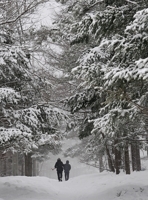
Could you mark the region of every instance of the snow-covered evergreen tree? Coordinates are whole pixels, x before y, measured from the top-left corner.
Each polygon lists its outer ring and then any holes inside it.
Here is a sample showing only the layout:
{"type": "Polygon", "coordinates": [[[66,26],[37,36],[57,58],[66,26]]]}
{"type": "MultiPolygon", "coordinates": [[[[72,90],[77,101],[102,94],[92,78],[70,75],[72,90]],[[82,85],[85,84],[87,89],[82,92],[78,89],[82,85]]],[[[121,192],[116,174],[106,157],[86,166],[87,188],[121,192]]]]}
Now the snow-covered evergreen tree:
{"type": "MultiPolygon", "coordinates": [[[[0,39],[0,72],[1,76],[0,83],[0,149],[2,153],[11,152],[18,152],[23,155],[24,154],[33,156],[40,159],[46,156],[49,151],[55,153],[59,151],[61,146],[60,141],[62,138],[62,132],[59,128],[63,122],[66,118],[66,113],[59,109],[51,105],[47,102],[43,101],[42,94],[42,90],[47,86],[47,82],[43,79],[36,73],[35,75],[33,67],[31,63],[30,57],[28,53],[29,51],[24,44],[20,43],[17,39],[19,35],[15,26],[17,22],[24,13],[17,16],[11,15],[9,19],[5,20],[5,13],[8,18],[8,16],[4,9],[1,19],[0,26],[1,24],[0,39]]],[[[28,2],[27,6],[31,5],[35,8],[36,3],[38,4],[39,2],[33,2],[28,2]],[[35,3],[34,7],[33,4],[35,3]]],[[[16,6],[15,2],[11,2],[11,12],[12,10],[12,5],[16,6]]],[[[32,175],[32,172],[26,172],[26,175],[32,175]]],[[[24,11],[25,12],[30,11],[30,6],[29,9],[24,11]]]]}
{"type": "Polygon", "coordinates": [[[82,80],[81,84],[79,86],[79,93],[74,94],[68,101],[73,113],[82,109],[91,109],[87,121],[94,122],[94,126],[89,133],[95,136],[94,139],[99,138],[101,144],[106,144],[106,152],[108,156],[110,169],[113,170],[116,168],[116,172],[119,173],[118,168],[121,168],[121,159],[125,165],[126,173],[130,173],[129,164],[128,146],[133,143],[132,141],[136,142],[140,145],[138,141],[141,137],[137,130],[145,134],[145,130],[147,114],[147,85],[148,81],[147,70],[148,69],[147,62],[148,57],[147,52],[147,40],[148,36],[147,25],[148,20],[147,11],[147,3],[144,1],[103,1],[72,1],[65,16],[60,22],[60,26],[64,32],[63,37],[67,34],[70,44],[73,45],[81,44],[85,47],[78,60],[78,66],[73,69],[72,71],[75,77],[82,80]],[[119,160],[114,164],[112,155],[115,153],[115,161],[119,160]],[[125,152],[123,156],[118,154],[125,152]],[[116,149],[112,152],[113,146],[116,149]],[[63,21],[67,19],[67,24],[63,21]],[[126,157],[125,161],[123,161],[123,157],[126,157]]]}

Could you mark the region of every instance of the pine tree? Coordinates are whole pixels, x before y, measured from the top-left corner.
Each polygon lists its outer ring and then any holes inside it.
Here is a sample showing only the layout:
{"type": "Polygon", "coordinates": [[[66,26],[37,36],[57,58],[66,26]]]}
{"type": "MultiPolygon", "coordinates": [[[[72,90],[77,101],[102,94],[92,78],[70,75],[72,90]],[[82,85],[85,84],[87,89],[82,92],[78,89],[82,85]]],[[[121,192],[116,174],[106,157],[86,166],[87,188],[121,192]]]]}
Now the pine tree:
{"type": "MultiPolygon", "coordinates": [[[[61,145],[60,141],[62,138],[62,133],[57,130],[66,118],[66,114],[61,110],[54,107],[47,103],[42,101],[42,89],[47,85],[44,80],[36,75],[34,75],[30,60],[28,58],[28,50],[18,42],[16,37],[20,34],[15,34],[15,26],[11,26],[23,15],[23,13],[16,17],[15,15],[9,16],[12,18],[6,19],[2,18],[0,23],[1,27],[0,36],[0,71],[1,75],[0,84],[0,148],[2,155],[6,156],[5,162],[4,175],[7,175],[7,169],[10,162],[8,161],[11,159],[12,153],[18,152],[23,158],[25,153],[25,161],[31,164],[27,165],[26,162],[26,175],[32,175],[32,164],[33,155],[37,160],[42,160],[46,155],[50,151],[54,153],[60,150],[61,145]]],[[[33,5],[30,1],[26,6],[33,5]]],[[[11,2],[13,6],[15,2],[11,2]]],[[[18,172],[14,172],[14,176],[15,174],[18,172]]],[[[38,0],[37,4],[40,2],[38,0]]],[[[8,17],[7,12],[6,15],[8,17]]],[[[24,11],[27,12],[28,10],[24,11]]],[[[5,15],[5,9],[4,12],[5,15]]]]}
{"type": "MultiPolygon", "coordinates": [[[[104,3],[100,3],[100,1],[72,1],[71,5],[68,8],[69,14],[66,14],[64,20],[60,22],[60,26],[64,32],[63,36],[68,35],[69,43],[72,45],[82,44],[85,49],[78,59],[78,66],[73,68],[72,72],[75,77],[82,80],[78,92],[71,97],[68,101],[68,104],[71,108],[72,112],[77,112],[82,109],[91,109],[89,115],[89,119],[95,123],[90,134],[100,135],[100,145],[105,141],[106,147],[106,151],[109,161],[113,163],[113,159],[110,155],[114,152],[110,146],[115,144],[116,159],[116,163],[121,163],[121,157],[116,154],[122,154],[122,163],[125,157],[124,165],[125,164],[126,173],[129,174],[129,145],[136,135],[137,141],[141,137],[136,130],[141,129],[144,134],[145,129],[144,125],[146,121],[147,107],[143,105],[147,98],[147,58],[147,34],[148,36],[147,27],[147,3],[144,1],[139,1],[137,0],[133,2],[117,1],[105,1],[104,3]],[[137,122],[141,115],[142,112],[143,119],[137,122]],[[67,19],[66,25],[62,22],[67,19]],[[94,94],[90,96],[90,91],[94,94]],[[98,7],[94,7],[97,3],[98,7]]],[[[119,171],[119,164],[116,164],[116,170],[119,171]]],[[[113,171],[112,164],[109,165],[113,171]]]]}

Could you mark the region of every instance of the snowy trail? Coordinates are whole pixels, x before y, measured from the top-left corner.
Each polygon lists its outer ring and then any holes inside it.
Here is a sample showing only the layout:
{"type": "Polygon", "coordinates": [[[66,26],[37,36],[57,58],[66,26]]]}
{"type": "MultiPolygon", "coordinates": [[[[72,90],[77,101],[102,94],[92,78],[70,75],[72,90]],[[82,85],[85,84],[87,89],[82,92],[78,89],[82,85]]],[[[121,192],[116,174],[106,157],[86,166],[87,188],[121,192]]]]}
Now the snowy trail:
{"type": "Polygon", "coordinates": [[[93,196],[93,195],[98,193],[98,186],[97,184],[96,186],[94,181],[93,183],[92,176],[96,177],[96,173],[95,175],[90,175],[90,179],[89,177],[89,175],[85,181],[84,180],[85,176],[81,176],[81,178],[79,177],[70,179],[69,181],[56,184],[56,191],[58,192],[58,196],[56,200],[62,200],[60,199],[69,200],[80,200],[84,199],[87,200],[94,199],[93,196]]]}
{"type": "Polygon", "coordinates": [[[23,177],[19,176],[13,177],[0,177],[0,200],[148,200],[148,184],[147,171],[144,172],[134,173],[130,175],[120,174],[122,175],[116,176],[115,174],[104,172],[106,173],[98,173],[86,175],[79,176],[74,178],[72,178],[68,181],[58,182],[57,180],[44,177],[23,177]]]}

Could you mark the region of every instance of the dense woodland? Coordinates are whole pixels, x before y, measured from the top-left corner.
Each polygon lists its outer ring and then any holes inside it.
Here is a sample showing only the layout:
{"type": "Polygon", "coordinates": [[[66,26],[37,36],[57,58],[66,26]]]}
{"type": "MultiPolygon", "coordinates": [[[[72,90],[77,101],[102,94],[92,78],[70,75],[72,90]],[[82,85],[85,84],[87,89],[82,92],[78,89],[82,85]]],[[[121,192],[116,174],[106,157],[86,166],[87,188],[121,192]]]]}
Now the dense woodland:
{"type": "Polygon", "coordinates": [[[65,137],[72,137],[77,135],[82,142],[72,147],[65,152],[65,156],[79,156],[81,161],[94,166],[98,167],[100,171],[107,170],[114,172],[118,175],[122,169],[127,175],[134,171],[141,171],[141,166],[140,151],[147,151],[148,145],[148,35],[148,0],[56,0],[61,8],[60,13],[56,17],[52,27],[41,26],[40,28],[36,29],[27,26],[28,20],[40,5],[46,5],[50,0],[6,0],[0,2],[0,71],[1,75],[0,82],[0,176],[15,175],[24,175],[29,176],[38,175],[39,166],[42,161],[47,158],[49,152],[55,154],[59,152],[61,148],[61,140],[65,137]],[[60,76],[56,76],[53,72],[59,72],[60,76]],[[53,45],[59,48],[54,51],[53,45]],[[40,64],[42,59],[45,64],[40,64]]]}

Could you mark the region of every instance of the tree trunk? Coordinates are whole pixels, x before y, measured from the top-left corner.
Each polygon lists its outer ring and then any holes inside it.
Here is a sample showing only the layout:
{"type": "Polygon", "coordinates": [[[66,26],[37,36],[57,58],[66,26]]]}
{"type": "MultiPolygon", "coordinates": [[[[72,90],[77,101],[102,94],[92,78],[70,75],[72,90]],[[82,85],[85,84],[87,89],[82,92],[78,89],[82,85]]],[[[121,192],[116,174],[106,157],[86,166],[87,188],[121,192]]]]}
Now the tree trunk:
{"type": "Polygon", "coordinates": [[[132,170],[135,171],[136,169],[136,164],[137,166],[136,161],[136,147],[135,143],[132,143],[131,146],[131,151],[132,165],[132,170]]]}
{"type": "Polygon", "coordinates": [[[7,174],[7,165],[6,152],[5,154],[1,153],[1,176],[6,176],[7,174]]]}
{"type": "Polygon", "coordinates": [[[25,169],[24,171],[25,166],[24,168],[24,163],[22,163],[21,166],[21,176],[24,176],[25,174],[25,169]]]}
{"type": "Polygon", "coordinates": [[[141,166],[140,153],[139,146],[138,142],[135,142],[131,144],[131,150],[132,164],[132,170],[135,171],[140,171],[141,170],[141,166]]]}
{"type": "Polygon", "coordinates": [[[125,152],[124,150],[125,158],[125,168],[126,174],[130,174],[130,163],[129,156],[128,143],[126,143],[125,146],[125,152]]]}
{"type": "MultiPolygon", "coordinates": [[[[146,129],[146,139],[148,145],[148,130],[147,125],[145,129],[146,129]]],[[[148,147],[146,147],[147,153],[147,158],[148,156],[148,147]]],[[[147,123],[148,123],[148,122],[147,121],[147,123]]]]}
{"type": "Polygon", "coordinates": [[[103,161],[103,157],[101,153],[99,156],[99,171],[102,172],[104,168],[103,161]]]}
{"type": "Polygon", "coordinates": [[[12,155],[12,167],[13,169],[12,168],[13,174],[13,176],[17,176],[18,174],[18,153],[16,153],[12,155]]]}
{"type": "Polygon", "coordinates": [[[6,176],[7,174],[7,159],[6,158],[3,160],[4,164],[3,162],[4,166],[3,171],[3,175],[6,176]]]}
{"type": "Polygon", "coordinates": [[[141,171],[141,165],[140,152],[139,145],[137,141],[136,146],[136,162],[137,164],[136,169],[137,171],[141,171]]]}
{"type": "MultiPolygon", "coordinates": [[[[112,172],[116,172],[115,171],[112,159],[110,153],[109,149],[108,149],[107,145],[105,145],[107,157],[108,159],[108,164],[109,168],[112,172]]],[[[105,139],[105,136],[102,132],[102,138],[105,139]]]]}
{"type": "Polygon", "coordinates": [[[119,174],[120,173],[121,163],[121,153],[115,146],[115,164],[116,174],[119,174]]]}
{"type": "Polygon", "coordinates": [[[108,148],[106,144],[106,151],[108,159],[108,163],[109,167],[112,172],[116,172],[115,171],[112,159],[108,148]]]}
{"type": "Polygon", "coordinates": [[[32,156],[31,158],[32,154],[33,153],[29,153],[25,155],[25,176],[32,176],[32,156]]]}
{"type": "Polygon", "coordinates": [[[36,176],[37,174],[37,163],[35,159],[33,159],[33,176],[36,176]]]}

